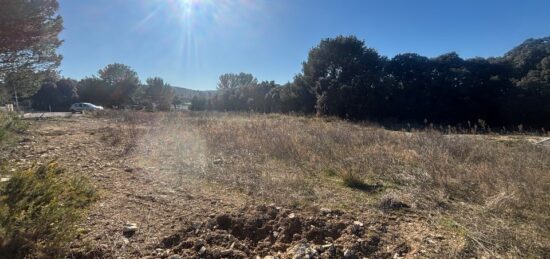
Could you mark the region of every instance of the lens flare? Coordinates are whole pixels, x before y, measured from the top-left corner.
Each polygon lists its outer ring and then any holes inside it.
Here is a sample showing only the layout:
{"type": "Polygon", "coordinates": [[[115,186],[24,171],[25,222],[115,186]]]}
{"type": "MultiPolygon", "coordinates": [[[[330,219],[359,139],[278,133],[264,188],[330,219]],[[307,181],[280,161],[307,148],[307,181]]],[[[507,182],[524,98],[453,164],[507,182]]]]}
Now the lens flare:
{"type": "Polygon", "coordinates": [[[201,61],[199,51],[202,41],[210,40],[213,38],[220,38],[222,34],[227,35],[233,28],[241,28],[247,26],[255,27],[257,23],[251,20],[252,15],[258,15],[260,9],[258,1],[246,0],[140,0],[146,12],[144,16],[136,25],[135,29],[145,34],[149,31],[154,30],[162,32],[166,37],[160,40],[170,45],[165,47],[172,49],[177,46],[178,63],[187,67],[192,66],[192,67],[201,66],[201,61]]]}

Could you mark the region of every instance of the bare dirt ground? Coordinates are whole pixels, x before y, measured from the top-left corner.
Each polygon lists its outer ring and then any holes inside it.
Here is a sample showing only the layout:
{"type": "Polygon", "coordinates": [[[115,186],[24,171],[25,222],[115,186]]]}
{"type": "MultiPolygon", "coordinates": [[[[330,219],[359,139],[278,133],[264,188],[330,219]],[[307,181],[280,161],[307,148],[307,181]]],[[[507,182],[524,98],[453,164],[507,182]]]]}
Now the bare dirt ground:
{"type": "MultiPolygon", "coordinates": [[[[466,244],[465,237],[443,227],[427,213],[406,209],[391,211],[383,211],[370,209],[344,210],[314,206],[303,208],[277,204],[263,204],[252,197],[215,184],[204,184],[162,165],[170,163],[170,156],[154,162],[146,154],[148,146],[139,141],[135,146],[121,145],[109,138],[111,132],[121,126],[111,119],[82,116],[71,118],[54,118],[32,122],[30,129],[13,150],[4,155],[17,167],[25,168],[38,161],[46,162],[55,159],[70,172],[88,177],[99,190],[100,199],[89,212],[86,222],[81,223],[79,238],[73,242],[70,257],[75,258],[248,258],[273,256],[281,258],[344,258],[395,258],[460,256],[460,251],[466,244]]],[[[181,165],[192,174],[196,164],[181,165]]]]}

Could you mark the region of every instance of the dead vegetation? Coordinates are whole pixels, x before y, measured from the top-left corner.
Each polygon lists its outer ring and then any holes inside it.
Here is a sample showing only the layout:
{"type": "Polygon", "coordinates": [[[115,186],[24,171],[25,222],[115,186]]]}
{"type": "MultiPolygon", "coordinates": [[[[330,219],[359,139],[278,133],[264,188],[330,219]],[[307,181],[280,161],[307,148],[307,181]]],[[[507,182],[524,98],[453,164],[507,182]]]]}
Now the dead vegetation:
{"type": "Polygon", "coordinates": [[[255,201],[305,207],[329,207],[360,211],[379,206],[383,208],[400,208],[411,207],[445,221],[445,225],[461,234],[468,243],[461,250],[466,254],[509,255],[544,255],[548,253],[549,227],[550,149],[523,141],[493,141],[482,138],[459,137],[432,130],[413,132],[388,131],[374,126],[365,126],[338,120],[272,115],[222,114],[164,114],[141,140],[138,156],[146,157],[145,162],[162,161],[167,170],[200,180],[206,185],[215,185],[245,194],[255,201]]]}
{"type": "MultiPolygon", "coordinates": [[[[339,211],[376,229],[382,241],[376,248],[356,254],[370,256],[487,257],[549,257],[550,173],[550,148],[532,143],[532,137],[488,135],[456,135],[434,130],[412,131],[390,131],[374,125],[355,124],[341,120],[277,115],[210,113],[169,113],[105,112],[98,115],[65,122],[57,122],[56,127],[72,127],[86,121],[86,141],[93,144],[96,151],[76,143],[69,144],[92,154],[91,166],[83,168],[103,190],[105,199],[92,215],[90,223],[97,228],[106,225],[106,230],[94,229],[82,237],[82,242],[92,242],[92,251],[73,255],[99,255],[103,257],[167,257],[173,254],[192,256],[202,253],[211,255],[244,252],[245,256],[260,255],[288,256],[298,246],[311,252],[325,245],[334,244],[338,257],[358,242],[369,242],[369,237],[357,236],[360,241],[338,243],[337,239],[315,243],[302,231],[299,239],[287,242],[278,250],[264,250],[245,236],[240,236],[231,228],[224,229],[210,221],[224,215],[254,226],[254,217],[261,218],[262,204],[275,204],[288,211],[271,219],[268,243],[276,230],[271,223],[285,221],[292,212],[308,224],[308,217],[318,217],[319,224],[327,224],[334,219],[317,216],[318,211],[339,211]],[[137,234],[129,239],[123,237],[120,231],[126,221],[136,222],[139,227],[137,234]],[[180,236],[170,245],[160,241],[159,236],[167,237],[180,236]],[[240,210],[242,204],[248,204],[256,209],[240,210]]],[[[70,159],[63,159],[67,166],[73,166],[70,159]]],[[[269,220],[257,227],[264,229],[269,220]]],[[[44,135],[48,139],[61,137],[44,135]]],[[[346,228],[353,224],[345,221],[346,228]]]]}

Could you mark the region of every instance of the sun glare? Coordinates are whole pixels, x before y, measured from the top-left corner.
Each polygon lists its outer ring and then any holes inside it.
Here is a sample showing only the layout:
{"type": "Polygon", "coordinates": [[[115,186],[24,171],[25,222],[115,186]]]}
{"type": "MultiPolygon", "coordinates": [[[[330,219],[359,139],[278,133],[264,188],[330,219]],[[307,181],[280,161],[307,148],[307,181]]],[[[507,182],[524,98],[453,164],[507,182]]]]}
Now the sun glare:
{"type": "Polygon", "coordinates": [[[200,48],[202,40],[209,37],[215,37],[221,33],[225,33],[233,28],[237,28],[254,24],[247,18],[252,13],[257,13],[258,3],[248,0],[142,0],[141,2],[143,7],[146,11],[142,19],[136,25],[134,29],[146,33],[151,30],[157,30],[164,33],[165,37],[162,41],[168,44],[167,48],[178,48],[177,58],[178,62],[182,62],[186,65],[196,66],[200,61],[200,48]]]}

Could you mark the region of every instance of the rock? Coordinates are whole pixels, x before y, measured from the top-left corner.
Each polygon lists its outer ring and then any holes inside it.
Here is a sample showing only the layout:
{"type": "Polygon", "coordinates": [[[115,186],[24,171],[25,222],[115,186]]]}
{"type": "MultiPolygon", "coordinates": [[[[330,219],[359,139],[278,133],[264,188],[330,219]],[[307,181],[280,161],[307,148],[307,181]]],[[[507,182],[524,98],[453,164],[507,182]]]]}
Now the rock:
{"type": "Polygon", "coordinates": [[[0,177],[0,182],[6,182],[10,180],[10,177],[2,177],[1,179],[0,177]]]}
{"type": "Polygon", "coordinates": [[[316,248],[307,243],[303,242],[300,242],[288,250],[288,254],[292,256],[293,259],[306,258],[318,258],[319,254],[316,248]]]}
{"type": "Polygon", "coordinates": [[[221,159],[215,159],[213,162],[213,164],[218,165],[223,164],[223,160],[221,159]]]}
{"type": "Polygon", "coordinates": [[[288,216],[288,218],[292,219],[296,217],[297,216],[293,213],[290,213],[288,216]]]}
{"type": "Polygon", "coordinates": [[[358,221],[354,221],[353,224],[360,227],[363,227],[364,225],[362,222],[358,221]]]}
{"type": "Polygon", "coordinates": [[[206,247],[204,246],[202,246],[198,252],[199,255],[201,255],[205,253],[206,251],[206,247]]]}
{"type": "Polygon", "coordinates": [[[320,246],[324,249],[328,249],[334,246],[333,244],[327,244],[320,246]]]}
{"type": "Polygon", "coordinates": [[[344,258],[355,258],[357,257],[354,252],[353,250],[346,249],[343,254],[344,258]]]}
{"type": "Polygon", "coordinates": [[[137,224],[133,223],[126,223],[123,227],[123,231],[122,231],[124,236],[129,237],[133,236],[137,231],[138,229],[137,224]]]}

